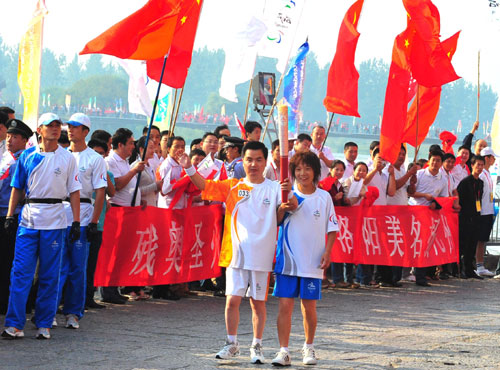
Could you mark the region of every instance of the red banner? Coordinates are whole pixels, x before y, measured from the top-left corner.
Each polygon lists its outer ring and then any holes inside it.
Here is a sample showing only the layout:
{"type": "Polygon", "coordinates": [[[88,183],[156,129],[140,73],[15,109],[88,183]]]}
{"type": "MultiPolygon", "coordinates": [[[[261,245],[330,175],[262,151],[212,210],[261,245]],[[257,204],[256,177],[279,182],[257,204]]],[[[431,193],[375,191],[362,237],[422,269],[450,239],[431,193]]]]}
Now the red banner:
{"type": "Polygon", "coordinates": [[[452,208],[453,198],[437,198],[442,210],[432,210],[426,206],[405,206],[335,207],[340,229],[332,253],[332,261],[337,262],[414,267],[423,267],[440,265],[448,263],[457,262],[459,258],[458,229],[458,213],[454,212],[452,208]]]}
{"type": "Polygon", "coordinates": [[[222,225],[222,205],[212,205],[176,210],[168,210],[149,206],[143,210],[139,207],[112,207],[106,215],[102,242],[95,274],[95,286],[139,286],[169,284],[201,280],[219,276],[221,271],[218,265],[222,225]]]}

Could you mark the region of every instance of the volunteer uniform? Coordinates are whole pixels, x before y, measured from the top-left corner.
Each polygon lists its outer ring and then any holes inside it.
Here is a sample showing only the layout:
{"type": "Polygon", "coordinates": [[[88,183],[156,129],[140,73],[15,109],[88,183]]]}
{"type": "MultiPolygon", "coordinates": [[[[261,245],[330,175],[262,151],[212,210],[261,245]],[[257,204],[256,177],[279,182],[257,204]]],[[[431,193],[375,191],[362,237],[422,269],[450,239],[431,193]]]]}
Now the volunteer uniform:
{"type": "Polygon", "coordinates": [[[63,314],[67,315],[71,314],[76,315],[79,319],[83,316],[85,304],[86,292],[86,273],[89,250],[89,243],[87,240],[87,226],[91,221],[94,209],[91,200],[94,190],[107,187],[107,175],[106,166],[103,158],[95,151],[88,147],[81,152],[72,152],[77,164],[79,171],[78,177],[82,186],[80,193],[80,227],[81,231],[80,238],[72,243],[69,239],[69,234],[73,218],[70,202],[64,201],[67,223],[66,242],[63,254],[59,287],[60,297],[62,296],[62,290],[66,284],[63,314]]]}
{"type": "Polygon", "coordinates": [[[246,295],[256,300],[266,300],[267,296],[270,274],[272,268],[276,244],[276,235],[277,223],[276,212],[281,202],[281,188],[279,183],[266,179],[260,184],[252,184],[246,179],[231,179],[219,181],[207,180],[202,195],[202,199],[225,202],[226,207],[224,225],[224,232],[219,263],[220,267],[226,267],[226,295],[242,296],[246,295]]]}
{"type": "Polygon", "coordinates": [[[57,309],[60,271],[64,236],[67,225],[66,215],[62,201],[69,194],[81,189],[81,185],[78,179],[78,170],[75,158],[67,151],[59,146],[55,152],[41,152],[39,146],[35,146],[24,151],[19,158],[17,167],[11,185],[16,188],[24,190],[26,195],[26,203],[22,209],[17,236],[14,260],[11,277],[11,290],[5,326],[23,329],[26,321],[26,303],[38,260],[39,260],[39,286],[36,303],[36,316],[35,323],[38,328],[50,328],[57,309]]]}
{"type": "Polygon", "coordinates": [[[324,190],[317,188],[313,194],[304,194],[297,190],[293,190],[299,205],[295,211],[286,214],[283,223],[280,227],[275,267],[276,281],[273,295],[278,297],[291,298],[299,297],[303,299],[321,299],[321,283],[323,276],[323,269],[320,268],[321,258],[325,251],[325,234],[339,230],[334,207],[330,194],[324,190]]]}

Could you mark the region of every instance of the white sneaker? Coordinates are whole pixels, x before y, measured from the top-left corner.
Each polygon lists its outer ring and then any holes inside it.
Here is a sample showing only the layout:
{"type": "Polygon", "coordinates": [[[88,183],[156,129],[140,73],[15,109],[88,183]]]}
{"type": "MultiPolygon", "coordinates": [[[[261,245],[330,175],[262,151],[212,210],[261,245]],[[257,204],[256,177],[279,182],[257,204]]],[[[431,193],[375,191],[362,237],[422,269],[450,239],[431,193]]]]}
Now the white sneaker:
{"type": "Polygon", "coordinates": [[[313,365],[317,364],[318,360],[318,359],[316,356],[314,348],[310,348],[306,347],[302,349],[303,357],[303,364],[306,365],[313,365]]]}
{"type": "Polygon", "coordinates": [[[494,277],[495,275],[494,273],[488,270],[483,266],[481,266],[477,268],[476,272],[479,276],[494,277]]]}
{"type": "Polygon", "coordinates": [[[23,330],[20,330],[14,327],[6,327],[2,334],[1,334],[3,338],[12,339],[22,338],[24,337],[24,333],[23,330]]]}
{"type": "Polygon", "coordinates": [[[289,352],[283,350],[279,350],[281,351],[277,352],[275,358],[271,361],[272,365],[277,366],[291,366],[291,358],[289,352]]]}
{"type": "Polygon", "coordinates": [[[224,347],[216,354],[216,358],[219,359],[227,359],[238,356],[240,354],[239,345],[238,343],[230,342],[226,340],[226,343],[224,347]]]}
{"type": "Polygon", "coordinates": [[[500,279],[500,274],[496,275],[495,274],[494,279],[500,279]]]}
{"type": "Polygon", "coordinates": [[[39,339],[50,339],[50,332],[49,328],[39,328],[37,332],[37,334],[36,338],[39,339]]]}
{"type": "Polygon", "coordinates": [[[52,328],[56,328],[58,325],[56,318],[57,317],[54,317],[52,325],[52,328]]]}
{"type": "Polygon", "coordinates": [[[414,275],[410,275],[402,279],[403,281],[414,282],[416,281],[416,279],[414,275]]]}
{"type": "Polygon", "coordinates": [[[76,315],[72,314],[70,314],[66,316],[66,320],[67,319],[65,327],[71,329],[78,329],[79,327],[78,319],[76,315]]]}
{"type": "Polygon", "coordinates": [[[263,349],[261,344],[257,343],[256,344],[251,346],[250,349],[251,364],[263,364],[265,360],[263,353],[263,349]]]}

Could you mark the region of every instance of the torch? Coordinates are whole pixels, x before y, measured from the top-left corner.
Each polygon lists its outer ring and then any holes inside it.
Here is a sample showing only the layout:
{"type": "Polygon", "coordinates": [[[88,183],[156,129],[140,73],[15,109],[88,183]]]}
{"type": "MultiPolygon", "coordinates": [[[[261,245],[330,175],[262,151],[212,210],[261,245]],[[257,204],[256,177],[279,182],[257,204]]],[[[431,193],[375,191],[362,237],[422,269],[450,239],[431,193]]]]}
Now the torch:
{"type": "MultiPolygon", "coordinates": [[[[280,181],[283,181],[288,178],[288,103],[283,97],[278,104],[278,124],[279,136],[280,146],[279,144],[280,152],[280,181]]],[[[285,203],[288,201],[288,191],[282,191],[282,202],[285,203]]]]}

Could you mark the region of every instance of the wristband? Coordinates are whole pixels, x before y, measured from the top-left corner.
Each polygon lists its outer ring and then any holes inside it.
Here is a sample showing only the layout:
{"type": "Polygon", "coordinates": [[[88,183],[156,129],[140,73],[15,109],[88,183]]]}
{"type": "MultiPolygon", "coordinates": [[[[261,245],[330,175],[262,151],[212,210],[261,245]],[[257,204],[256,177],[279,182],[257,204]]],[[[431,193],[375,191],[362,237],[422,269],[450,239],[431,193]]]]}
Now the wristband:
{"type": "Polygon", "coordinates": [[[190,166],[190,167],[185,169],[186,174],[191,177],[192,176],[196,173],[196,170],[194,166],[190,166]]]}

